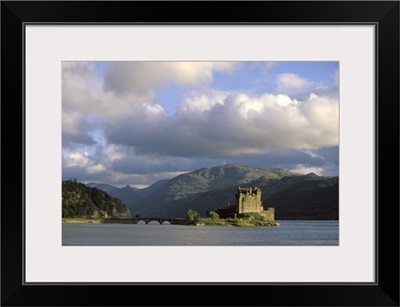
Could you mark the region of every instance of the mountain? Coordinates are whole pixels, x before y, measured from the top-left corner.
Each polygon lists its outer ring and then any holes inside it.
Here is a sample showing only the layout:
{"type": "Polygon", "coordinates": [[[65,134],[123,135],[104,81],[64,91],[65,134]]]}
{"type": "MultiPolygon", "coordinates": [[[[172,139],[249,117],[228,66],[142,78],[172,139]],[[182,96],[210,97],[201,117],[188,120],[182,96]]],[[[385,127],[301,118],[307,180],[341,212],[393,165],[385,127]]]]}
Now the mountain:
{"type": "Polygon", "coordinates": [[[295,175],[291,172],[283,169],[270,169],[252,168],[248,166],[237,164],[226,164],[228,165],[209,168],[204,168],[188,173],[183,174],[171,179],[153,192],[148,199],[154,202],[174,201],[186,198],[197,193],[202,193],[231,186],[237,186],[262,177],[266,179],[278,179],[288,175],[295,175]]]}
{"type": "Polygon", "coordinates": [[[150,194],[155,190],[169,181],[171,179],[163,179],[165,180],[160,180],[158,181],[146,188],[141,189],[137,189],[137,195],[138,195],[142,198],[146,197],[150,194]]]}
{"type": "Polygon", "coordinates": [[[73,218],[77,217],[90,218],[113,217],[130,217],[131,215],[128,209],[122,201],[109,195],[109,194],[95,187],[90,187],[82,183],[80,183],[75,180],[62,181],[62,218],[73,218]]]}
{"type": "Polygon", "coordinates": [[[219,208],[223,208],[228,204],[236,204],[235,196],[238,186],[247,187],[260,187],[262,192],[262,201],[265,207],[275,207],[275,219],[338,219],[338,177],[319,176],[313,173],[305,175],[278,168],[254,168],[239,164],[227,164],[227,165],[208,168],[204,168],[180,175],[171,179],[159,181],[144,189],[137,189],[127,186],[121,189],[116,188],[110,194],[114,197],[121,199],[127,206],[133,215],[138,214],[149,217],[173,217],[180,218],[185,217],[187,210],[191,209],[199,212],[201,216],[206,216],[207,211],[214,211],[219,208]]]}
{"type": "Polygon", "coordinates": [[[118,188],[110,192],[110,195],[114,197],[122,200],[126,205],[130,211],[132,213],[133,213],[137,210],[140,205],[142,198],[138,193],[139,189],[126,185],[126,186],[122,188],[118,188]]]}
{"type": "Polygon", "coordinates": [[[86,186],[91,187],[95,187],[100,190],[105,191],[103,192],[109,193],[119,188],[116,187],[111,185],[101,183],[97,183],[91,182],[89,183],[87,183],[86,186]]]}

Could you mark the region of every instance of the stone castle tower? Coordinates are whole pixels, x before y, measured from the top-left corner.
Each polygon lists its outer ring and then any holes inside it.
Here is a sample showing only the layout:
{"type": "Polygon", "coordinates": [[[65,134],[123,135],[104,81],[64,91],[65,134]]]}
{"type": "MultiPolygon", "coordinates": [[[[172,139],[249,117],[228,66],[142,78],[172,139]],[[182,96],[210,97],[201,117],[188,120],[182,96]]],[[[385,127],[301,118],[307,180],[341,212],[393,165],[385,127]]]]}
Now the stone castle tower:
{"type": "Polygon", "coordinates": [[[251,188],[253,187],[247,188],[242,188],[238,185],[238,190],[236,194],[236,214],[249,213],[259,213],[263,216],[272,221],[274,221],[275,217],[275,212],[274,208],[267,208],[265,211],[261,200],[261,189],[257,187],[251,188]]]}

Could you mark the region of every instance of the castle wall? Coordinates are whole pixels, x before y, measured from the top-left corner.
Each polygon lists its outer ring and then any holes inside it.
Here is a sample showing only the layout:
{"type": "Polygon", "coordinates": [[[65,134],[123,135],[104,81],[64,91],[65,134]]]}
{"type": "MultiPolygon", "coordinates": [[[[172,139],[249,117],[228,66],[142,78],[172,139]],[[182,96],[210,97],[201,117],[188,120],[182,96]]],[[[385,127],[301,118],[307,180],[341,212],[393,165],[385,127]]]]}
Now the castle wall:
{"type": "Polygon", "coordinates": [[[275,221],[275,208],[267,208],[267,209],[262,211],[261,214],[263,216],[269,220],[274,221],[275,221]]]}
{"type": "Polygon", "coordinates": [[[261,208],[259,204],[253,197],[249,197],[247,198],[242,198],[239,214],[240,213],[259,212],[261,211],[261,208]]]}

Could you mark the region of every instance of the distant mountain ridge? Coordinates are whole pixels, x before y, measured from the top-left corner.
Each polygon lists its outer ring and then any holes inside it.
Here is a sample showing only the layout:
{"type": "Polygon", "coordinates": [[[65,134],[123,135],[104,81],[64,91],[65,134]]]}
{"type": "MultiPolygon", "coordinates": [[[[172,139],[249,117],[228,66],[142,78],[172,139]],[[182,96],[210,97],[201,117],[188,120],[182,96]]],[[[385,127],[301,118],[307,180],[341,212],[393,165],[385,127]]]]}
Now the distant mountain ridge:
{"type": "MultiPolygon", "coordinates": [[[[305,175],[278,168],[254,168],[239,164],[227,164],[210,168],[204,168],[180,175],[171,179],[161,180],[144,189],[136,189],[129,186],[120,189],[116,188],[110,192],[111,196],[121,199],[127,206],[133,215],[139,214],[143,216],[172,217],[184,217],[189,208],[197,211],[205,217],[207,211],[215,210],[228,204],[235,204],[235,194],[238,186],[256,186],[261,188],[264,207],[276,207],[276,219],[338,219],[338,177],[319,176],[313,173],[305,175]]],[[[113,186],[103,185],[108,189],[113,186]]],[[[97,187],[101,189],[101,183],[97,187]]]]}

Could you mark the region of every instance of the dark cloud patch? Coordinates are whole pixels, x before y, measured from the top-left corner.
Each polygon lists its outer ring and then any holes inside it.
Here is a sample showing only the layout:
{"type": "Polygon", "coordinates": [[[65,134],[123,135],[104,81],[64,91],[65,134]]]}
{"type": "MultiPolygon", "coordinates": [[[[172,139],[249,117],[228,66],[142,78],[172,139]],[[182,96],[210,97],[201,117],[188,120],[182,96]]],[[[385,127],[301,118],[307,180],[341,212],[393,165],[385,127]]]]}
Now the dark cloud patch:
{"type": "Polygon", "coordinates": [[[157,68],[158,67],[150,62],[113,62],[106,71],[104,78],[104,89],[121,95],[126,94],[130,92],[134,92],[145,95],[151,89],[151,85],[159,85],[163,78],[163,75],[154,73],[157,68]]]}
{"type": "Polygon", "coordinates": [[[103,133],[103,129],[109,125],[107,120],[99,116],[90,114],[79,116],[73,114],[69,115],[67,111],[63,118],[62,141],[63,148],[67,148],[71,149],[79,147],[82,147],[82,145],[91,146],[97,143],[102,143],[104,137],[103,133]]]}
{"type": "Polygon", "coordinates": [[[80,134],[70,134],[66,132],[62,132],[62,144],[63,148],[76,148],[82,145],[85,145],[90,146],[95,144],[96,143],[92,137],[93,136],[84,133],[80,134]]]}

